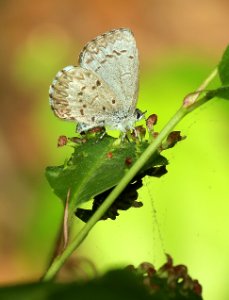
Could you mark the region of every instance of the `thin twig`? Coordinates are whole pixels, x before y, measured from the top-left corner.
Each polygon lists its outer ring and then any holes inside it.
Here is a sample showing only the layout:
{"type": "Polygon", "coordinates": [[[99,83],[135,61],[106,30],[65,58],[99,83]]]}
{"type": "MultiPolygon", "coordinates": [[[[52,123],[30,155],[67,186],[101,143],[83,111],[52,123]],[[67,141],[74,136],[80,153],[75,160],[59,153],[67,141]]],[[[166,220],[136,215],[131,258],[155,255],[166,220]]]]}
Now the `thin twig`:
{"type": "Polygon", "coordinates": [[[187,107],[191,105],[196,102],[199,96],[209,84],[215,77],[218,73],[218,69],[216,67],[210,74],[202,83],[196,90],[195,92],[189,94],[184,98],[183,103],[184,107],[187,107]]]}
{"type": "Polygon", "coordinates": [[[66,203],[64,213],[63,230],[63,236],[64,242],[63,249],[65,249],[67,245],[68,241],[68,215],[69,209],[68,211],[69,206],[70,190],[69,188],[67,195],[66,203]]]}

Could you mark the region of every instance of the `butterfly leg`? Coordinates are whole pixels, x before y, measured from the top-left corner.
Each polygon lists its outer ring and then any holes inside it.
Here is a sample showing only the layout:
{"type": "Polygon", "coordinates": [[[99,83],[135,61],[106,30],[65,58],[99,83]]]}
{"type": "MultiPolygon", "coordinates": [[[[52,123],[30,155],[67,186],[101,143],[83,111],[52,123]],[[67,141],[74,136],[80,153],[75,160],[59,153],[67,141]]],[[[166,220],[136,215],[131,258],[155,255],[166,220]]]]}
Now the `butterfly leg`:
{"type": "Polygon", "coordinates": [[[76,127],[76,132],[80,133],[82,132],[86,132],[96,126],[89,125],[84,123],[78,123],[76,127]]]}

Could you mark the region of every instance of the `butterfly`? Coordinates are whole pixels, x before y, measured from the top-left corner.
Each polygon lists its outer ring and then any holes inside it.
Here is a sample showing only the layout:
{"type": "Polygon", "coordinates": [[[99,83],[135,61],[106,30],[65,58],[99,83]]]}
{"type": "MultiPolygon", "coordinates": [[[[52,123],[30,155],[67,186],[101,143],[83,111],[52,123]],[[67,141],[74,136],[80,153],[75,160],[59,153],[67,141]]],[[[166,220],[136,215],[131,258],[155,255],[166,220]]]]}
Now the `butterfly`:
{"type": "Polygon", "coordinates": [[[106,126],[112,129],[117,129],[124,133],[129,130],[133,129],[135,122],[141,119],[144,115],[136,106],[138,95],[138,88],[139,66],[138,50],[134,36],[131,30],[127,28],[115,29],[100,35],[86,44],[79,56],[79,66],[68,66],[58,72],[49,89],[49,98],[51,107],[55,115],[61,119],[78,122],[77,129],[78,132],[87,131],[95,127],[102,127],[106,126]]]}

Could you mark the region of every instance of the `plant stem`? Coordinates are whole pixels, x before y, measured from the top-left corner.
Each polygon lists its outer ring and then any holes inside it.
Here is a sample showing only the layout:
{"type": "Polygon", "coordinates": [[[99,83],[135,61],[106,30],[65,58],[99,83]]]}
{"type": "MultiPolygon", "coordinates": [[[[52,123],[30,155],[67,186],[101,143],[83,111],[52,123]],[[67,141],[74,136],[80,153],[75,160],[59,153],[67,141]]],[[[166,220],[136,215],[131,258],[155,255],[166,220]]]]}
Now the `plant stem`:
{"type": "Polygon", "coordinates": [[[203,82],[199,87],[197,90],[198,91],[204,90],[209,84],[216,76],[218,72],[218,68],[215,68],[203,82]]]}
{"type": "Polygon", "coordinates": [[[184,106],[189,106],[196,102],[201,93],[209,84],[216,76],[218,74],[218,70],[216,67],[209,75],[201,84],[194,93],[192,93],[186,96],[184,100],[184,106]]]}
{"type": "MultiPolygon", "coordinates": [[[[81,243],[86,237],[93,227],[100,219],[115,200],[144,165],[149,158],[155,153],[163,141],[178,123],[182,120],[184,116],[205,103],[211,99],[204,96],[200,99],[187,107],[183,105],[181,107],[170,120],[165,126],[157,137],[148,147],[119,183],[112,191],[106,199],[100,206],[89,220],[78,234],[61,254],[54,259],[53,262],[43,277],[41,281],[47,281],[53,279],[56,274],[64,263],[73,252],[81,243]]],[[[205,88],[208,83],[216,76],[215,70],[204,82],[201,86],[201,88],[205,88]]]]}

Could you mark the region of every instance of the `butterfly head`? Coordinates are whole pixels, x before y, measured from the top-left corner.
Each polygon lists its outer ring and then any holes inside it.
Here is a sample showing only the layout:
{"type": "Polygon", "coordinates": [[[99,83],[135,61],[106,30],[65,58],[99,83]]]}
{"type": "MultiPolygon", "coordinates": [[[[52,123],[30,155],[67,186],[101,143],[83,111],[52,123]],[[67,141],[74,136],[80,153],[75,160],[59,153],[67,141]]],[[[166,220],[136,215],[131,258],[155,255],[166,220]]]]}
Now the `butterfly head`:
{"type": "Polygon", "coordinates": [[[146,111],[142,112],[142,111],[136,108],[134,114],[136,121],[139,121],[143,118],[145,118],[145,115],[146,111]]]}

